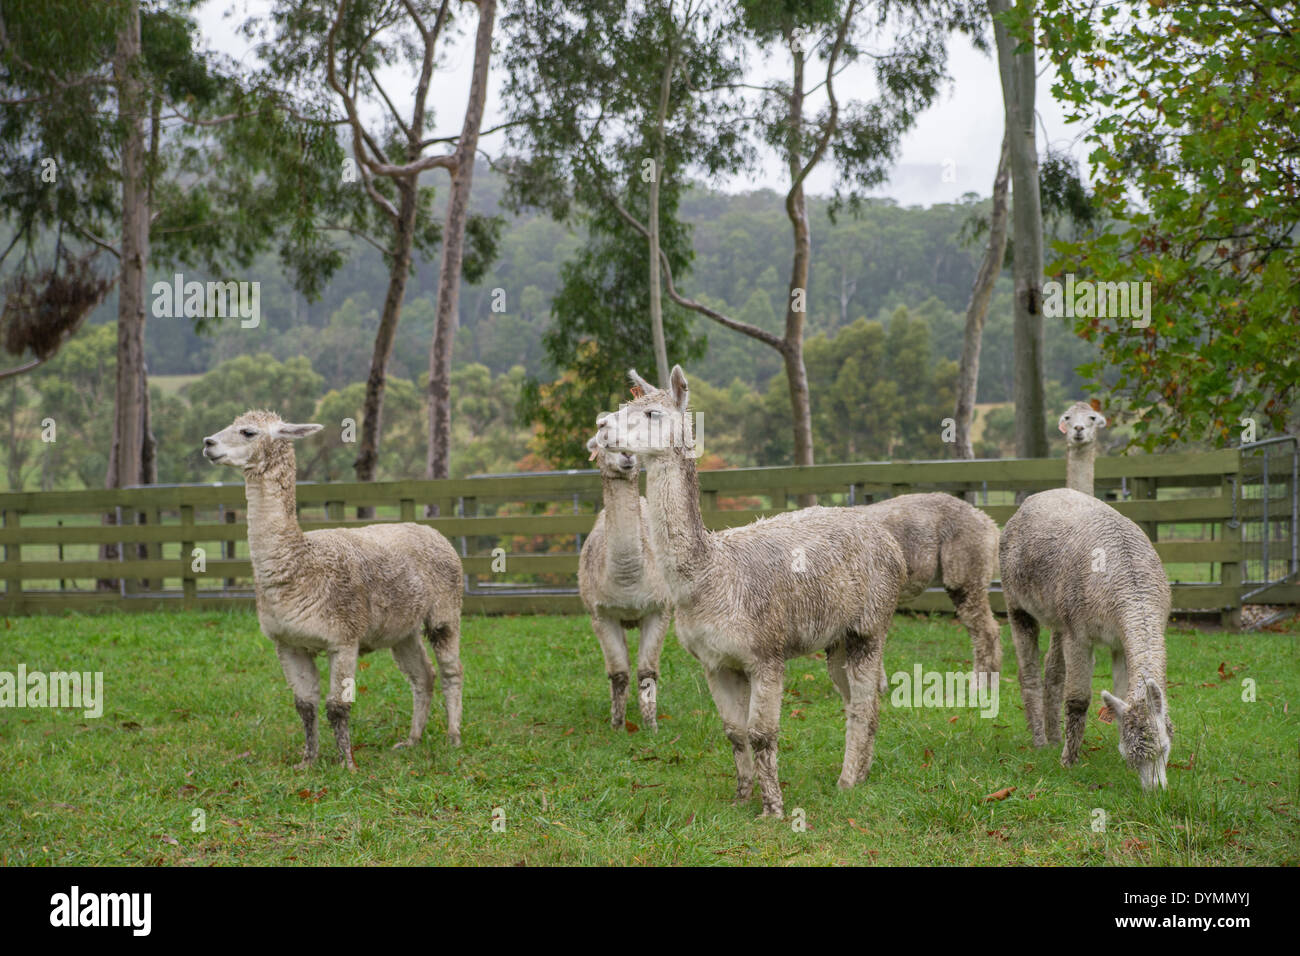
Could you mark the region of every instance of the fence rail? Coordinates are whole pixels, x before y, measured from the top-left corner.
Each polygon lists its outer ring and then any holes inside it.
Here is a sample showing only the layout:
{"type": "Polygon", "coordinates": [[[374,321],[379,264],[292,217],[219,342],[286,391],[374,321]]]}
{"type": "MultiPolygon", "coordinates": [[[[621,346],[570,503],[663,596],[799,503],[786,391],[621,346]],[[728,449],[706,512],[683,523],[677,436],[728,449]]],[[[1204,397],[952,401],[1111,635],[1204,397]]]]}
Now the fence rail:
{"type": "MultiPolygon", "coordinates": [[[[3,596],[0,609],[5,614],[94,609],[223,608],[252,603],[251,565],[247,557],[243,485],[224,483],[60,492],[0,493],[3,596]]],[[[407,519],[435,527],[460,546],[467,577],[466,610],[472,613],[562,613],[582,610],[576,592],[577,553],[600,505],[600,479],[593,471],[448,480],[299,484],[296,492],[303,530],[407,519]],[[376,517],[359,523],[345,517],[348,508],[376,508],[376,517]],[[428,505],[436,506],[438,517],[422,518],[428,505]]],[[[1096,465],[1096,491],[1148,532],[1172,580],[1175,610],[1213,610],[1235,627],[1250,584],[1244,573],[1251,555],[1241,535],[1242,521],[1295,533],[1294,488],[1264,484],[1261,497],[1242,497],[1243,451],[1226,451],[1102,458],[1096,465]]],[[[974,493],[978,505],[1001,525],[1015,510],[1014,495],[1064,485],[1063,459],[867,463],[700,472],[701,506],[707,528],[736,526],[792,507],[800,494],[816,493],[823,504],[855,505],[915,491],[974,493]]],[[[1293,580],[1268,588],[1270,604],[1300,603],[1300,587],[1293,580]]],[[[952,609],[942,589],[931,589],[909,604],[924,611],[952,609]]],[[[993,606],[1002,608],[1000,589],[994,588],[993,606]]]]}

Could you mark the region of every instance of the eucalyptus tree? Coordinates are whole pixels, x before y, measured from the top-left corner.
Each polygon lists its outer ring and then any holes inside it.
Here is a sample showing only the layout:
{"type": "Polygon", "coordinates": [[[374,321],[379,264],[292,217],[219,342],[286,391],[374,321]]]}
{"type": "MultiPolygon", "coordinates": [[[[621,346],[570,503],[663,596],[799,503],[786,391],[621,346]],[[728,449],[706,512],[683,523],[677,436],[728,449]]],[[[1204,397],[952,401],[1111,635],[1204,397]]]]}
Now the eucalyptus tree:
{"type": "MultiPolygon", "coordinates": [[[[384,256],[389,276],[366,383],[361,430],[354,467],[358,480],[373,480],[377,468],[387,374],[415,252],[429,256],[441,241],[441,260],[428,389],[430,408],[426,473],[430,477],[447,477],[450,434],[450,367],[461,276],[475,282],[490,262],[500,224],[468,213],[474,166],[487,95],[487,81],[496,11],[496,0],[453,5],[450,0],[277,0],[268,16],[273,27],[258,48],[270,74],[297,97],[322,88],[331,99],[330,112],[344,128],[351,154],[334,174],[373,207],[369,211],[352,206],[346,222],[315,221],[316,228],[343,230],[362,236],[384,256]],[[454,41],[458,13],[467,6],[477,7],[470,86],[459,135],[434,136],[435,114],[429,102],[436,71],[454,41]],[[433,217],[433,187],[420,185],[421,174],[438,169],[448,172],[451,188],[443,225],[433,217]],[[411,81],[410,92],[399,90],[403,79],[411,81]]],[[[262,20],[251,19],[245,31],[257,36],[262,20]]]]}

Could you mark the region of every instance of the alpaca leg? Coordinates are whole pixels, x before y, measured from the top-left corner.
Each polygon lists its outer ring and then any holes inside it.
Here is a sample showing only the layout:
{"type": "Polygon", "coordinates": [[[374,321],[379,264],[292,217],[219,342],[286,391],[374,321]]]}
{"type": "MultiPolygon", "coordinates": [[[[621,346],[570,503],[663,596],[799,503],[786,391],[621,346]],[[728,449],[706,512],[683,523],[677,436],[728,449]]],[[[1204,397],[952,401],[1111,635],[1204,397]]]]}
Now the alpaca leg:
{"type": "Polygon", "coordinates": [[[1042,683],[1038,650],[1038,623],[1032,616],[1022,610],[1008,606],[1009,617],[1017,659],[1019,680],[1026,719],[1034,747],[1042,747],[1048,745],[1043,723],[1043,706],[1042,683]]]}
{"type": "Polygon", "coordinates": [[[1053,632],[1050,637],[1044,664],[1044,674],[1042,698],[1044,732],[1049,743],[1061,743],[1061,715],[1066,671],[1064,654],[1065,638],[1063,632],[1053,632]]]}
{"type": "Polygon", "coordinates": [[[355,678],[358,653],[357,645],[353,644],[329,652],[330,674],[330,686],[326,701],[327,716],[334,731],[341,762],[350,770],[357,769],[352,754],[349,725],[351,703],[355,699],[356,687],[355,678]]]}
{"type": "Polygon", "coordinates": [[[874,743],[878,725],[879,705],[879,678],[883,671],[883,634],[861,634],[850,632],[845,639],[846,668],[850,691],[850,700],[846,708],[846,741],[844,763],[837,785],[842,789],[848,789],[863,781],[869,773],[874,758],[874,743]]]}
{"type": "Polygon", "coordinates": [[[973,668],[976,674],[990,674],[989,680],[996,680],[1001,668],[1002,651],[999,627],[991,611],[986,587],[964,586],[946,586],[947,592],[955,607],[958,618],[969,634],[972,642],[973,668]]]}
{"type": "Polygon", "coordinates": [[[459,653],[459,619],[431,632],[430,638],[438,666],[439,675],[441,679],[447,723],[447,734],[449,745],[459,748],[461,741],[463,671],[459,653]]]}
{"type": "Polygon", "coordinates": [[[629,680],[629,657],[625,631],[619,622],[601,617],[592,617],[592,624],[600,644],[610,685],[610,725],[615,730],[624,730],[627,692],[629,680]]]}
{"type": "Polygon", "coordinates": [[[305,739],[302,762],[297,765],[299,769],[304,769],[315,762],[319,754],[318,721],[318,711],[320,692],[320,677],[313,657],[305,650],[276,643],[276,651],[286,678],[294,695],[295,706],[303,724],[305,739]]]}
{"type": "Polygon", "coordinates": [[[407,679],[412,691],[413,705],[410,731],[407,739],[395,745],[394,749],[416,745],[420,741],[429,717],[434,679],[431,663],[418,632],[391,648],[393,656],[398,667],[407,679]]]}
{"type": "Polygon", "coordinates": [[[1127,663],[1123,647],[1112,648],[1112,695],[1122,700],[1126,700],[1128,693],[1128,682],[1127,663]]]}
{"type": "Polygon", "coordinates": [[[715,670],[705,668],[707,683],[724,726],[724,731],[732,746],[737,778],[735,802],[747,801],[751,797],[754,777],[754,761],[750,743],[748,728],[751,692],[749,677],[742,672],[723,668],[715,670]]]}
{"type": "Polygon", "coordinates": [[[846,669],[846,653],[843,641],[830,645],[826,650],[826,660],[828,672],[834,685],[839,693],[846,709],[851,699],[850,687],[846,669]]]}
{"type": "Polygon", "coordinates": [[[669,614],[651,614],[641,619],[638,646],[638,696],[643,723],[652,731],[657,731],[657,690],[659,679],[659,662],[670,619],[669,614]]]}
{"type": "Polygon", "coordinates": [[[753,675],[748,720],[748,736],[762,798],[763,816],[783,817],[783,801],[779,783],[778,766],[778,741],[780,714],[784,675],[784,661],[766,667],[753,675]]]}
{"type": "Polygon", "coordinates": [[[1092,676],[1094,661],[1094,653],[1091,643],[1085,638],[1067,634],[1065,650],[1065,741],[1061,757],[1062,766],[1070,767],[1077,762],[1081,748],[1092,691],[1092,676]]]}

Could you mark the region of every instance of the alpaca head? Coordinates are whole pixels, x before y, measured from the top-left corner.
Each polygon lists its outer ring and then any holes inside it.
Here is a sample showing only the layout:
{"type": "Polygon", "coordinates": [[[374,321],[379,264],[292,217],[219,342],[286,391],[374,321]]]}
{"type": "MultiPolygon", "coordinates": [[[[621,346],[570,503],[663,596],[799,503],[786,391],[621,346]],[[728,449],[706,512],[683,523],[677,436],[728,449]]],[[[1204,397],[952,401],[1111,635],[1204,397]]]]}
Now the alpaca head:
{"type": "MultiPolygon", "coordinates": [[[[596,461],[602,477],[635,481],[638,473],[638,461],[636,455],[630,452],[607,449],[599,443],[598,436],[593,436],[587,443],[587,448],[590,454],[590,460],[596,461]]],[[[598,426],[605,415],[598,418],[598,426]]]]}
{"type": "Polygon", "coordinates": [[[1077,402],[1062,415],[1058,423],[1058,429],[1066,437],[1067,447],[1080,448],[1093,444],[1097,438],[1097,430],[1107,426],[1107,419],[1085,402],[1077,402]]]}
{"type": "Polygon", "coordinates": [[[267,411],[248,411],[236,418],[233,423],[221,431],[204,439],[203,455],[213,464],[221,464],[243,469],[265,464],[275,443],[281,440],[302,438],[322,429],[320,424],[293,424],[284,422],[275,413],[267,411]]]}
{"type": "Polygon", "coordinates": [[[1167,787],[1166,770],[1173,732],[1164,693],[1154,681],[1144,681],[1132,692],[1128,701],[1121,700],[1106,692],[1102,692],[1103,701],[1117,715],[1119,731],[1119,750],[1129,767],[1137,771],[1144,790],[1167,787]]]}
{"type": "Polygon", "coordinates": [[[676,454],[693,457],[694,439],[688,408],[689,387],[680,366],[673,366],[668,389],[659,389],[643,379],[633,369],[628,374],[641,394],[615,412],[602,415],[597,421],[598,429],[595,440],[600,447],[633,454],[645,461],[651,461],[676,454]]]}

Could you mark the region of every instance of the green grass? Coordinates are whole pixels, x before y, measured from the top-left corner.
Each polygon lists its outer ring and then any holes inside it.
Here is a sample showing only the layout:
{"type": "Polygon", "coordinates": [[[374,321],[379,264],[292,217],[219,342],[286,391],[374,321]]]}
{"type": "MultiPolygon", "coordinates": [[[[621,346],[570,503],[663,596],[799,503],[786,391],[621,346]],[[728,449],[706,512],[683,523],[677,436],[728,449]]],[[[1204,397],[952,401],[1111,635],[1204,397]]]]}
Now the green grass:
{"type": "MultiPolygon", "coordinates": [[[[1144,795],[1116,751],[1116,729],[1090,714],[1081,764],[1063,770],[1055,747],[1037,752],[1029,745],[1008,637],[999,716],[987,720],[972,710],[888,708],[882,714],[874,768],[866,784],[844,794],[834,788],[844,747],[841,707],[820,660],[802,659],[790,663],[779,744],[787,820],[760,820],[758,802],[732,807],[733,764],[699,666],[670,637],[664,652],[660,733],[610,731],[607,684],[590,626],[584,618],[466,618],[462,653],[466,675],[464,746],[455,752],[444,744],[440,695],[423,744],[413,751],[391,751],[409,721],[410,692],[387,653],[364,658],[352,725],[360,771],[350,775],[333,763],[328,725],[323,726],[321,765],[295,772],[302,731],[276,660],[250,612],[46,617],[8,620],[0,630],[0,670],[103,670],[106,704],[100,720],[69,710],[0,709],[0,862],[8,864],[835,864],[1300,864],[1300,802],[1297,798],[1297,717],[1287,711],[1300,682],[1296,634],[1168,633],[1170,696],[1176,730],[1168,792],[1144,795]],[[1241,680],[1256,681],[1258,701],[1243,703],[1241,680]],[[790,825],[795,807],[806,813],[806,833],[790,825]],[[505,811],[505,832],[492,829],[494,807],[505,811]],[[206,831],[192,832],[195,809],[205,814],[206,831]],[[984,798],[1009,786],[1016,789],[1001,801],[984,798]]],[[[898,617],[889,639],[888,669],[958,670],[970,666],[967,635],[951,619],[898,617]]],[[[1109,686],[1109,662],[1098,659],[1095,689],[1109,686]]]]}

